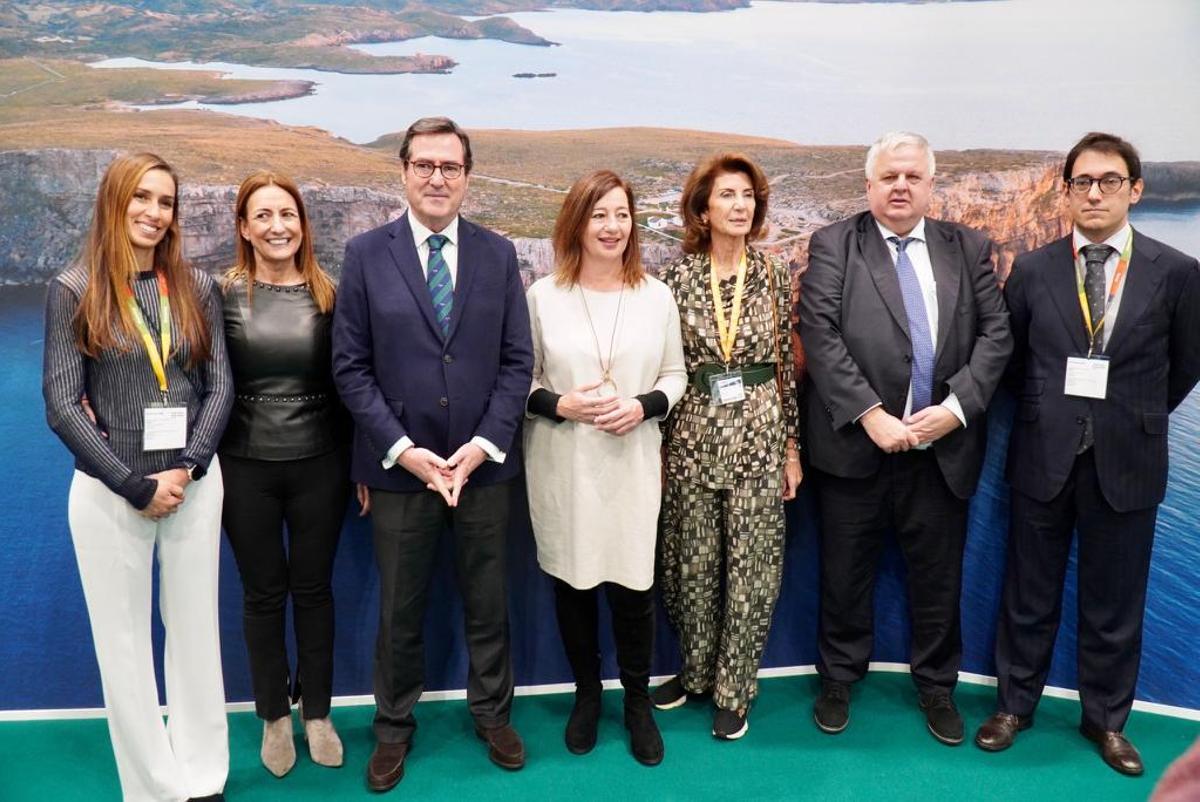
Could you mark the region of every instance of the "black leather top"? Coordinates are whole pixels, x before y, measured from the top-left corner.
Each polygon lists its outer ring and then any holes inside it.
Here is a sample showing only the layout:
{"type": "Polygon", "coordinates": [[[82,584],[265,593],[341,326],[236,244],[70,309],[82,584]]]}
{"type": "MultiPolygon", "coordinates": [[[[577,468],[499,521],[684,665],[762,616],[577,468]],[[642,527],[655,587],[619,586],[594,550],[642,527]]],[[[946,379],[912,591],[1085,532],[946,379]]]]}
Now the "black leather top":
{"type": "Polygon", "coordinates": [[[333,385],[331,370],[331,314],[320,313],[306,285],[278,286],[255,281],[252,294],[253,308],[248,307],[245,283],[232,286],[224,294],[224,318],[227,347],[234,380],[235,402],[220,448],[222,455],[276,461],[317,457],[349,442],[349,422],[333,385]]]}

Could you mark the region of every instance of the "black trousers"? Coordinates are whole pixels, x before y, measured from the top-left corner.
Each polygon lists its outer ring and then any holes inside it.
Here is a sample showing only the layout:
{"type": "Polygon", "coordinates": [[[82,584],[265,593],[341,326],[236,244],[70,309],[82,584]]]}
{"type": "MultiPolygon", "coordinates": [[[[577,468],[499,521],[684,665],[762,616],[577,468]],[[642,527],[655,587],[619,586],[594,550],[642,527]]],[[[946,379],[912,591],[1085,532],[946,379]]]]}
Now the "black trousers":
{"type": "Polygon", "coordinates": [[[1145,601],[1157,507],[1117,513],[1105,500],[1098,482],[1092,449],[1079,456],[1062,491],[1050,502],[1040,502],[1013,489],[1006,570],[996,650],[1000,711],[1031,716],[1040,698],[1048,674],[1061,615],[1063,586],[1074,532],[1078,531],[1078,684],[1085,723],[1107,731],[1122,731],[1131,709],[1140,663],[1145,601]]]}
{"type": "Polygon", "coordinates": [[[404,493],[372,489],[372,514],[376,557],[380,576],[380,615],[375,657],[374,684],[376,703],[374,730],[377,740],[386,743],[410,742],[417,725],[412,711],[423,690],[425,660],[423,631],[430,579],[434,571],[438,542],[449,531],[454,537],[456,580],[464,605],[465,630],[469,659],[467,695],[469,709],[479,727],[494,728],[508,723],[514,685],[510,654],[506,577],[506,540],[511,482],[481,486],[469,484],[462,489],[457,508],[450,508],[439,494],[428,490],[404,493]]]}
{"type": "Polygon", "coordinates": [[[611,612],[613,633],[620,679],[626,695],[626,704],[638,704],[640,700],[647,700],[653,645],[655,611],[653,589],[635,590],[610,582],[581,591],[555,577],[554,586],[557,621],[564,648],[575,679],[578,694],[599,693],[601,689],[601,657],[598,633],[598,596],[602,586],[611,612]]]}
{"type": "Polygon", "coordinates": [[[953,690],[961,661],[960,598],[968,503],[950,492],[931,449],[886,455],[879,470],[868,478],[850,479],[817,472],[822,523],[821,546],[821,598],[818,670],[822,677],[843,682],[855,682],[865,675],[873,645],[873,594],[877,568],[889,530],[894,532],[906,564],[911,628],[911,671],[915,683],[922,694],[953,690]]]}
{"type": "Polygon", "coordinates": [[[294,461],[267,461],[220,455],[225,482],[222,522],[233,550],[244,588],[243,622],[258,717],[271,721],[288,714],[292,698],[303,698],[305,718],[321,718],[328,715],[332,690],[334,611],[331,583],[333,564],[349,496],[349,450],[339,449],[323,455],[294,461]],[[297,670],[291,674],[285,642],[285,608],[289,593],[292,599],[294,632],[297,646],[297,670]],[[283,534],[286,523],[287,544],[283,534]]]}

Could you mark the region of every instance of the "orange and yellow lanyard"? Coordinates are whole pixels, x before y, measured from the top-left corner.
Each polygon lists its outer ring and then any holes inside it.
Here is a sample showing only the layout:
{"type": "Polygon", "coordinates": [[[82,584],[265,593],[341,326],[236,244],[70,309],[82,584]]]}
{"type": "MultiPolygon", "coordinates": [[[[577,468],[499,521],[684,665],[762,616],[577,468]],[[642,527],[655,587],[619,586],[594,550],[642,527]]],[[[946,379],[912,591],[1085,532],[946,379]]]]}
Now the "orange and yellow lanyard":
{"type": "Polygon", "coordinates": [[[126,285],[126,303],[129,313],[146,349],[152,367],[165,403],[168,387],[165,365],[170,355],[172,342],[171,335],[171,314],[168,285],[164,271],[160,268],[155,270],[159,292],[159,319],[161,354],[156,346],[135,296],[132,286],[126,285]]]}
{"type": "Polygon", "coordinates": [[[1124,280],[1132,253],[1133,234],[1131,230],[1119,260],[1106,300],[1103,312],[1098,320],[1093,324],[1086,296],[1085,281],[1086,263],[1078,249],[1073,246],[1073,254],[1076,264],[1077,292],[1089,339],[1089,358],[1092,354],[1097,336],[1101,331],[1108,311],[1124,280]]]}
{"type": "Polygon", "coordinates": [[[724,304],[721,298],[719,282],[715,261],[710,258],[710,281],[720,344],[726,367],[730,361],[737,335],[747,270],[747,259],[743,251],[737,270],[733,303],[730,317],[727,324],[724,304]]]}

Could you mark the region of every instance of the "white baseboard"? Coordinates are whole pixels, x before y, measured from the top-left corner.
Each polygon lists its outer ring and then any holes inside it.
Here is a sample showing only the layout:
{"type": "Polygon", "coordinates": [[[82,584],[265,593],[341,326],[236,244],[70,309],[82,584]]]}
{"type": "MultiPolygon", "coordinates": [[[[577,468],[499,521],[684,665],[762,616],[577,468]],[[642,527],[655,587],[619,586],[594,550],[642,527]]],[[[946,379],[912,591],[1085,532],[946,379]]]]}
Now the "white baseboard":
{"type": "MultiPolygon", "coordinates": [[[[105,718],[104,708],[75,708],[71,709],[16,710],[0,711],[0,722],[19,721],[105,718]]],[[[1135,700],[1132,709],[1143,712],[1200,722],[1200,710],[1145,701],[1135,700]]],[[[515,690],[516,696],[531,696],[572,692],[574,687],[573,683],[553,683],[540,685],[518,686],[515,690]]],[[[759,678],[785,677],[816,674],[814,665],[762,668],[758,673],[759,678]]],[[[426,691],[419,701],[426,702],[466,699],[465,689],[426,691]]],[[[374,704],[373,695],[335,696],[331,703],[335,708],[374,704]]],[[[893,662],[870,662],[870,671],[897,673],[910,673],[909,664],[893,662]]],[[[961,682],[996,687],[997,679],[991,676],[960,671],[959,678],[961,682]]],[[[1073,700],[1079,700],[1078,690],[1048,686],[1043,691],[1044,696],[1073,700]]],[[[226,703],[227,712],[249,712],[255,710],[253,701],[226,703]]],[[[620,687],[618,679],[609,679],[602,682],[605,688],[611,689],[620,687]]],[[[669,676],[652,677],[652,684],[667,680],[669,676]]]]}

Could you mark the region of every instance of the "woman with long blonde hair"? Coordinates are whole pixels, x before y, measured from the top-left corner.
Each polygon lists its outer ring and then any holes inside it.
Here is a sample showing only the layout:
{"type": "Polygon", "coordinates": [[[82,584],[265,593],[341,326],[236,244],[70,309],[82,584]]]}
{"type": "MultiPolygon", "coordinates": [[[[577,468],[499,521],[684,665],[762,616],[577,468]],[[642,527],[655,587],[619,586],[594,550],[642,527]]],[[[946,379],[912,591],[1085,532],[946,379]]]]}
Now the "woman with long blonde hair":
{"type": "Polygon", "coordinates": [[[267,770],[281,778],[296,761],[290,706],[298,698],[310,755],[319,766],[341,766],[344,749],[329,717],[332,684],[334,612],[330,579],[349,492],[349,423],[332,384],[330,328],[335,297],[334,284],[317,262],[307,213],[298,186],[286,176],[260,169],[246,178],[239,188],[235,208],[237,232],[236,261],[224,279],[224,321],[235,387],[235,405],[219,451],[227,476],[223,522],[237,562],[244,589],[243,620],[257,714],[264,722],[260,757],[267,770]],[[293,672],[285,644],[285,608],[290,594],[297,651],[293,672]]]}
{"type": "Polygon", "coordinates": [[[43,387],[48,423],[76,458],[70,492],[68,518],[91,624],[120,782],[125,800],[173,800],[220,798],[228,771],[228,747],[217,616],[218,568],[222,474],[214,452],[229,411],[232,390],[224,345],[219,292],[212,278],[182,260],[177,204],[179,186],[173,169],[157,155],[140,153],[116,157],[101,179],[90,233],[78,261],[51,281],[47,296],[43,387]],[[165,727],[159,706],[150,633],[152,568],[156,551],[159,567],[159,604],[166,633],[164,666],[169,716],[165,727]]]}

